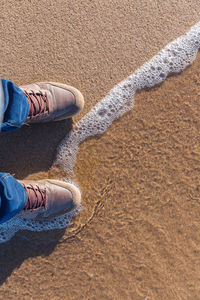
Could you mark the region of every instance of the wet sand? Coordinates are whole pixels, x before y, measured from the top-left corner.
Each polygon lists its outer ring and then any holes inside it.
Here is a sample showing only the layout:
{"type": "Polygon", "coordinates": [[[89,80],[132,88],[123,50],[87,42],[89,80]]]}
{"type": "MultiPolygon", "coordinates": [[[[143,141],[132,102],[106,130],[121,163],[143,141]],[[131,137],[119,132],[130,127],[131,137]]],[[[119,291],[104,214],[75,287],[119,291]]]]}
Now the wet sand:
{"type": "MultiPolygon", "coordinates": [[[[199,299],[200,274],[199,270],[200,254],[199,241],[200,219],[199,143],[200,54],[194,64],[179,75],[168,78],[164,83],[149,90],[137,93],[133,110],[114,122],[104,135],[91,138],[81,145],[75,169],[76,179],[82,190],[83,196],[82,201],[84,209],[66,230],[41,233],[19,232],[10,242],[0,245],[0,299],[168,299],[199,299]]],[[[8,78],[19,84],[33,81],[50,79],[70,83],[80,89],[85,96],[86,106],[84,113],[74,119],[75,123],[100,100],[114,85],[127,76],[172,40],[188,30],[190,26],[199,21],[199,12],[198,1],[193,1],[192,7],[184,1],[160,1],[156,2],[136,1],[134,7],[131,1],[93,2],[87,1],[79,2],[59,0],[56,4],[47,0],[48,7],[34,1],[24,2],[3,1],[1,11],[1,51],[3,56],[0,62],[1,77],[8,78]]],[[[72,125],[70,120],[55,124],[26,127],[17,132],[1,135],[0,163],[1,171],[7,171],[19,178],[32,178],[37,179],[47,177],[60,178],[64,177],[63,170],[51,168],[55,155],[57,146],[72,125]]]]}

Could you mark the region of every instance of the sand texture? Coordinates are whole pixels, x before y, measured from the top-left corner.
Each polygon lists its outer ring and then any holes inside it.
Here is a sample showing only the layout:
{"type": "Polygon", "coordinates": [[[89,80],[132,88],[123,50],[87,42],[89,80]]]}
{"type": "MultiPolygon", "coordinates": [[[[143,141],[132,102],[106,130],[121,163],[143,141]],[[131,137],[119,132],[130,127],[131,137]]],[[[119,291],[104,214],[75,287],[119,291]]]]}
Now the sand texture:
{"type": "MultiPolygon", "coordinates": [[[[200,54],[193,65],[178,75],[169,77],[164,83],[149,90],[136,93],[134,109],[115,122],[104,135],[91,138],[81,144],[75,168],[76,179],[82,190],[83,211],[75,218],[67,229],[41,233],[19,232],[11,241],[0,245],[0,299],[92,299],[174,300],[179,299],[199,300],[200,278],[200,176],[200,139],[199,135],[200,123],[199,103],[200,93],[200,54]]],[[[74,119],[74,123],[81,119],[114,85],[126,77],[160,50],[169,42],[185,32],[199,20],[200,10],[199,1],[144,1],[63,1],[8,1],[2,0],[0,6],[0,31],[1,45],[0,76],[11,80],[20,85],[28,82],[46,80],[66,82],[79,88],[84,95],[86,104],[84,112],[74,119]]],[[[9,134],[0,134],[1,143],[0,152],[0,172],[9,172],[18,178],[61,178],[65,175],[61,169],[51,168],[55,155],[57,146],[73,125],[71,120],[56,123],[31,126],[9,134]]]]}

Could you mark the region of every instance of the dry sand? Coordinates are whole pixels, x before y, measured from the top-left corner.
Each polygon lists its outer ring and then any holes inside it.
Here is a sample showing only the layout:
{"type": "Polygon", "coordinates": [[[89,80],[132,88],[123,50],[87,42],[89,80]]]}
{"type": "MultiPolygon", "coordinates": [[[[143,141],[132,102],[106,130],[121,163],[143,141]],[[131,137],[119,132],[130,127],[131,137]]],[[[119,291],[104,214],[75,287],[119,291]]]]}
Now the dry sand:
{"type": "MultiPolygon", "coordinates": [[[[200,259],[200,182],[199,175],[200,167],[199,136],[200,54],[195,63],[181,74],[167,79],[163,84],[148,91],[142,91],[136,95],[134,109],[115,122],[104,135],[92,138],[81,145],[75,169],[76,178],[83,192],[83,203],[84,209],[66,230],[39,233],[19,232],[10,242],[0,245],[0,299],[149,299],[200,299],[200,273],[199,269],[200,259]]],[[[1,51],[0,76],[12,80],[17,84],[47,79],[64,82],[74,85],[85,94],[86,106],[85,113],[91,109],[113,86],[150,58],[172,40],[188,30],[190,26],[199,21],[199,1],[133,1],[89,1],[40,1],[5,1],[1,2],[0,23],[1,51]]],[[[9,172],[19,178],[63,177],[62,170],[51,168],[57,145],[66,134],[66,124],[70,130],[72,125],[70,120],[59,123],[24,128],[19,131],[7,134],[1,134],[0,171],[9,172]]],[[[84,113],[75,118],[75,122],[82,117],[84,113]]]]}

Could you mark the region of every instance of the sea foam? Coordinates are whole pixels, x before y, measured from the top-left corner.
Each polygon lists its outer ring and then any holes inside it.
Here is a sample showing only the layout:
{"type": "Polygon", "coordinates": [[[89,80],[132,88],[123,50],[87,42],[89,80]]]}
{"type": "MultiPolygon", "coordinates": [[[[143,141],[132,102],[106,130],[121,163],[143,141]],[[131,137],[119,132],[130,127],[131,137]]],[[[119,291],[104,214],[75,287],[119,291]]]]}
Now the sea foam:
{"type": "MultiPolygon", "coordinates": [[[[195,58],[200,47],[200,22],[191,28],[189,32],[170,43],[156,55],[131,75],[114,87],[95,107],[78,122],[76,126],[64,140],[59,145],[57,157],[54,163],[56,164],[62,165],[63,169],[68,173],[72,172],[76,161],[76,157],[80,143],[89,137],[98,134],[103,134],[112,123],[116,119],[120,117],[126,112],[133,108],[134,104],[134,95],[138,89],[149,88],[164,81],[167,76],[172,73],[179,73],[194,61],[195,58]]],[[[67,227],[72,217],[78,213],[80,209],[79,206],[75,211],[50,221],[40,222],[28,220],[25,220],[18,216],[5,223],[0,226],[0,242],[4,242],[8,240],[19,230],[27,230],[38,231],[63,228],[67,227]]]]}
{"type": "Polygon", "coordinates": [[[134,95],[137,90],[144,88],[149,88],[164,81],[168,74],[173,73],[178,73],[191,64],[194,60],[200,47],[200,22],[193,26],[187,34],[182,36],[170,43],[162,50],[134,73],[118,84],[87,114],[78,122],[76,126],[64,140],[59,144],[58,153],[55,163],[63,166],[64,170],[68,172],[72,171],[75,163],[79,145],[81,143],[86,139],[91,136],[104,133],[114,120],[122,116],[126,112],[133,108],[134,104],[134,95]]]}

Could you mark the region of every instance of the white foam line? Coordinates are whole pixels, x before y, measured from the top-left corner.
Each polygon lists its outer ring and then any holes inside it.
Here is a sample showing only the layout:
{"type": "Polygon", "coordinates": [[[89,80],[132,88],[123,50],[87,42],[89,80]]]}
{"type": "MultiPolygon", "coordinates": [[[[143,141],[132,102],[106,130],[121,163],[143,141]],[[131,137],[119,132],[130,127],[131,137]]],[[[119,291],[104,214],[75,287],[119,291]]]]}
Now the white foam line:
{"type": "Polygon", "coordinates": [[[165,79],[169,73],[177,73],[181,71],[186,67],[193,62],[200,46],[200,22],[191,28],[189,32],[170,43],[162,50],[134,73],[114,87],[92,110],[81,119],[67,137],[63,139],[58,149],[58,154],[54,164],[61,164],[67,173],[71,173],[75,164],[79,144],[89,137],[98,134],[104,133],[114,120],[118,118],[134,107],[134,95],[137,90],[147,87],[151,87],[165,80],[165,79]]]}
{"type": "MultiPolygon", "coordinates": [[[[128,111],[133,108],[134,104],[133,98],[136,91],[145,87],[151,87],[163,81],[167,76],[171,72],[177,73],[193,62],[200,47],[200,22],[193,26],[186,35],[180,37],[168,45],[155,56],[150,61],[146,63],[134,73],[114,87],[105,98],[104,98],[87,114],[83,118],[65,139],[60,143],[59,150],[55,163],[62,164],[64,168],[67,172],[72,171],[76,160],[76,155],[78,151],[79,144],[87,138],[96,134],[101,134],[105,132],[107,128],[111,125],[114,119],[118,118],[128,111]]],[[[51,221],[41,222],[29,220],[25,220],[17,216],[0,226],[0,243],[8,240],[19,230],[25,230],[40,231],[67,227],[73,215],[79,213],[80,207],[78,209],[70,214],[62,216],[51,221]]]]}
{"type": "Polygon", "coordinates": [[[4,116],[5,100],[3,87],[2,80],[0,80],[0,130],[1,132],[1,128],[4,116]]]}

